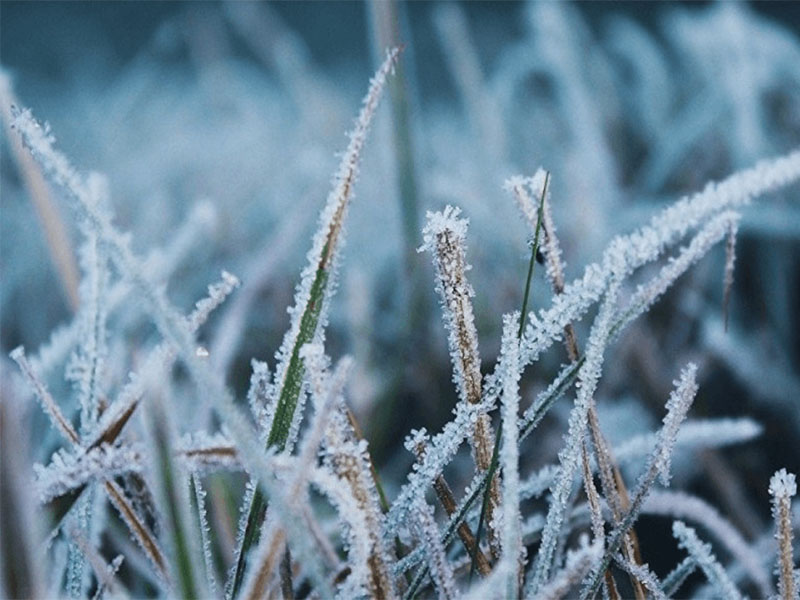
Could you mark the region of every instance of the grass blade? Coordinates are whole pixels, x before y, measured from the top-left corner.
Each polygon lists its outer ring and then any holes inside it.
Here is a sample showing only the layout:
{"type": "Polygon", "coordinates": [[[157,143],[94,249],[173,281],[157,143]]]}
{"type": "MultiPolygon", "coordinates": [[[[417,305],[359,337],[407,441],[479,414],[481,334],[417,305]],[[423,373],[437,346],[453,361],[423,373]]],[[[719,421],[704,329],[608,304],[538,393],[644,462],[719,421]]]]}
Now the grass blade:
{"type": "MultiPolygon", "coordinates": [[[[390,52],[373,79],[335,180],[335,186],[321,215],[320,223],[310,255],[310,263],[303,273],[296,298],[296,304],[292,314],[301,317],[292,323],[279,352],[281,360],[275,375],[280,389],[274,417],[266,445],[282,452],[288,443],[305,371],[299,350],[305,345],[312,342],[324,323],[323,308],[332,288],[331,278],[345,217],[357,175],[361,151],[387,77],[401,51],[396,48],[390,52]]],[[[231,596],[235,598],[241,586],[247,562],[247,554],[258,538],[258,530],[266,513],[266,500],[261,490],[257,487],[250,503],[245,529],[232,578],[231,596]]]]}
{"type": "MultiPolygon", "coordinates": [[[[545,198],[547,197],[550,177],[550,173],[546,171],[545,178],[540,199],[536,226],[527,275],[520,318],[520,324],[517,336],[518,340],[521,340],[524,328],[534,267],[539,249],[540,236],[545,198]]],[[[480,546],[481,535],[490,493],[491,486],[487,486],[477,527],[475,545],[476,552],[474,553],[469,577],[470,583],[476,567],[477,550],[480,546]]],[[[502,433],[502,420],[499,424],[488,472],[489,481],[494,477],[499,461],[499,450],[502,433]]]]}

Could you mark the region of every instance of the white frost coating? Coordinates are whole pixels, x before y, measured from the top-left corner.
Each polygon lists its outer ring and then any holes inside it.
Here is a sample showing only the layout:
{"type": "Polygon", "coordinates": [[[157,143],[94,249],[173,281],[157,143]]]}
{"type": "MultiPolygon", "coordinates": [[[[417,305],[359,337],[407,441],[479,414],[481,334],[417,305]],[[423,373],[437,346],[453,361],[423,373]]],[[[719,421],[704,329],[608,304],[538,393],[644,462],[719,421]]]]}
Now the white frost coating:
{"type": "Polygon", "coordinates": [[[234,546],[234,553],[233,560],[227,574],[226,582],[224,588],[224,597],[228,600],[232,598],[232,589],[235,573],[242,549],[245,532],[248,520],[250,506],[257,489],[257,479],[251,476],[245,484],[245,488],[242,500],[239,509],[239,517],[237,527],[237,531],[234,546]]]}
{"type": "Polygon", "coordinates": [[[240,282],[237,277],[226,271],[222,271],[220,281],[208,286],[208,296],[197,302],[193,311],[187,319],[187,324],[191,331],[196,331],[207,320],[211,312],[221,305],[234,290],[239,287],[240,282]]]}
{"type": "Polygon", "coordinates": [[[648,458],[644,471],[640,476],[631,498],[630,506],[623,518],[610,535],[603,562],[597,565],[582,592],[582,599],[586,599],[596,591],[602,577],[602,574],[630,528],[638,517],[654,482],[659,475],[664,485],[668,485],[669,479],[670,456],[674,445],[678,429],[685,418],[697,392],[696,374],[697,366],[690,362],[681,372],[680,379],[674,382],[676,386],[666,404],[667,413],[663,419],[663,426],[658,435],[658,441],[655,448],[648,458]]]}
{"type": "MultiPolygon", "coordinates": [[[[353,533],[359,537],[359,542],[367,544],[369,560],[362,566],[369,571],[367,590],[370,597],[393,597],[397,595],[389,568],[392,563],[390,550],[382,535],[381,524],[383,517],[367,448],[367,441],[357,437],[348,419],[342,391],[340,386],[329,408],[333,413],[328,421],[322,450],[323,464],[350,489],[351,493],[363,515],[363,528],[353,533]]],[[[314,345],[305,345],[303,350],[307,357],[307,366],[313,394],[319,397],[326,386],[335,385],[323,381],[323,368],[328,361],[321,348],[314,345]]],[[[352,360],[348,359],[346,365],[352,364],[352,360]]],[[[318,411],[321,403],[317,399],[318,411]]]]}
{"type": "Polygon", "coordinates": [[[560,571],[544,586],[540,589],[536,596],[537,600],[559,600],[565,597],[568,591],[580,582],[594,563],[598,561],[602,554],[602,545],[598,542],[588,546],[588,537],[584,536],[581,540],[581,545],[577,550],[567,552],[566,566],[560,571]]]}
{"type": "Polygon", "coordinates": [[[20,346],[12,350],[9,357],[16,362],[20,368],[27,382],[32,389],[56,428],[62,432],[62,434],[74,444],[78,444],[80,439],[70,422],[65,418],[59,407],[43,382],[34,371],[26,357],[24,347],[20,346]]]}
{"type": "Polygon", "coordinates": [[[622,555],[617,555],[614,560],[627,572],[635,577],[635,579],[642,583],[655,600],[667,600],[667,597],[661,588],[661,583],[646,563],[642,564],[636,564],[626,559],[622,555]]]}
{"type": "Polygon", "coordinates": [[[227,423],[237,442],[241,447],[248,466],[258,473],[268,473],[260,458],[263,453],[258,451],[252,429],[235,405],[233,399],[221,380],[208,371],[207,365],[197,357],[193,332],[187,326],[186,321],[169,302],[162,288],[154,285],[148,278],[142,262],[130,250],[130,236],[119,232],[111,222],[111,216],[94,205],[83,181],[64,156],[54,149],[52,136],[35,122],[28,111],[18,111],[14,124],[38,161],[56,182],[63,186],[78,210],[81,216],[98,235],[109,250],[110,257],[119,271],[133,283],[159,331],[181,356],[196,383],[202,399],[212,404],[227,423]]]}
{"type": "Polygon", "coordinates": [[[301,354],[310,361],[308,372],[310,377],[317,380],[314,385],[319,387],[314,416],[309,428],[304,437],[299,452],[299,456],[301,463],[301,470],[298,474],[292,494],[298,494],[304,486],[302,471],[311,467],[315,464],[318,452],[329,424],[332,415],[338,406],[343,403],[343,393],[347,378],[352,366],[352,359],[344,356],[339,362],[333,374],[329,374],[324,370],[329,362],[321,345],[307,344],[301,350],[301,354]]]}
{"type": "Polygon", "coordinates": [[[697,392],[696,374],[697,366],[690,362],[682,372],[679,380],[672,382],[677,386],[670,396],[666,406],[667,413],[663,419],[663,425],[655,453],[651,458],[652,464],[658,471],[663,486],[669,486],[670,474],[671,456],[680,425],[685,418],[697,392]]]}
{"type": "Polygon", "coordinates": [[[350,486],[344,481],[323,468],[314,468],[310,477],[310,482],[329,498],[336,507],[344,527],[348,559],[347,563],[351,570],[350,576],[338,587],[337,598],[345,599],[364,597],[368,590],[368,581],[370,574],[368,563],[370,548],[370,539],[368,533],[367,517],[364,511],[350,491],[350,486]]]}
{"type": "MultiPolygon", "coordinates": [[[[748,418],[722,418],[716,419],[686,421],[681,427],[675,441],[675,450],[691,450],[697,448],[716,448],[748,441],[760,435],[763,431],[762,425],[748,418]]],[[[613,454],[620,464],[632,462],[647,456],[653,452],[658,441],[658,432],[636,436],[613,449],[613,454]]],[[[557,466],[547,465],[531,475],[521,483],[520,494],[522,500],[541,496],[550,487],[557,473],[557,466]]],[[[597,468],[593,463],[593,470],[597,468]]]]}
{"type": "Polygon", "coordinates": [[[249,406],[252,414],[258,426],[258,430],[262,437],[262,441],[266,444],[268,433],[275,413],[276,399],[270,381],[269,365],[265,362],[251,359],[251,368],[252,372],[247,397],[249,406]]]}
{"type": "Polygon", "coordinates": [[[417,536],[424,548],[433,581],[438,592],[438,597],[446,600],[455,599],[459,593],[454,580],[452,568],[447,559],[446,551],[441,542],[438,529],[435,520],[433,507],[426,502],[423,494],[416,499],[416,513],[414,523],[417,536]]]}
{"type": "MultiPolygon", "coordinates": [[[[504,184],[504,189],[513,195],[522,214],[528,222],[531,228],[531,232],[535,231],[538,220],[538,203],[544,191],[544,187],[547,176],[547,171],[539,167],[533,177],[527,177],[516,175],[506,180],[504,184]]],[[[550,195],[548,190],[548,199],[550,195]]]]}
{"type": "MultiPolygon", "coordinates": [[[[341,244],[341,234],[349,202],[353,195],[352,189],[357,178],[362,149],[372,120],[383,92],[387,76],[392,72],[400,51],[397,47],[389,51],[386,58],[372,79],[354,128],[348,135],[349,142],[333,180],[333,187],[319,218],[319,224],[307,256],[307,264],[301,273],[301,278],[295,292],[293,307],[288,309],[291,319],[290,326],[276,355],[277,364],[274,381],[277,390],[283,389],[291,356],[300,332],[301,321],[311,299],[311,287],[320,270],[333,271],[325,288],[323,302],[313,339],[316,343],[321,341],[327,318],[327,308],[336,286],[335,264],[341,244]]],[[[285,447],[291,447],[291,438],[285,447]]]]}
{"type": "Polygon", "coordinates": [[[329,395],[329,384],[330,378],[328,372],[330,365],[330,359],[325,353],[323,344],[319,343],[310,343],[304,345],[300,350],[300,355],[304,364],[315,411],[319,411],[325,408],[325,404],[329,395]]]}
{"type": "MultiPolygon", "coordinates": [[[[431,250],[436,274],[436,289],[440,296],[454,371],[453,380],[457,387],[460,399],[453,410],[455,418],[443,427],[442,431],[426,442],[427,451],[421,461],[414,464],[407,480],[384,522],[384,538],[394,534],[415,502],[450,461],[468,435],[475,430],[479,419],[491,409],[491,405],[481,402],[481,381],[477,334],[470,298],[475,294],[464,276],[469,269],[465,256],[465,243],[468,221],[460,217],[460,209],[449,206],[440,212],[427,214],[427,224],[423,231],[424,243],[418,251],[431,250]]],[[[406,439],[406,447],[413,452],[414,440],[406,439]]],[[[423,429],[414,435],[426,435],[423,429]]]]}
{"type": "Polygon", "coordinates": [[[697,566],[695,559],[691,556],[688,556],[675,567],[671,572],[666,575],[662,581],[662,588],[665,594],[669,597],[673,596],[688,577],[693,573],[697,566]]]}
{"type": "MultiPolygon", "coordinates": [[[[555,341],[559,340],[564,327],[569,323],[576,322],[600,298],[607,287],[612,273],[617,272],[624,277],[643,265],[656,259],[667,247],[677,242],[688,232],[719,212],[748,204],[755,197],[789,185],[800,178],[800,149],[778,158],[761,161],[751,168],[737,172],[721,182],[708,184],[703,191],[683,198],[652,218],[649,224],[628,235],[615,238],[608,246],[601,261],[587,266],[582,277],[566,285],[563,293],[555,296],[550,308],[530,313],[521,348],[521,369],[532,362],[555,341]]],[[[484,390],[486,396],[494,399],[500,392],[500,373],[496,372],[487,378],[484,390]]]]}
{"type": "MultiPolygon", "coordinates": [[[[385,539],[390,539],[404,522],[416,499],[424,493],[455,455],[461,445],[472,430],[479,415],[484,414],[491,409],[491,405],[483,403],[477,405],[459,402],[453,410],[455,417],[445,425],[441,432],[431,437],[426,447],[426,452],[422,462],[413,464],[408,478],[386,516],[383,523],[385,539]]],[[[409,448],[409,443],[407,438],[405,447],[409,448]]]]}
{"type": "Polygon", "coordinates": [[[695,560],[714,588],[716,593],[727,599],[738,600],[742,598],[740,593],[714,555],[709,544],[704,543],[698,538],[694,529],[687,526],[681,521],[674,521],[673,526],[673,534],[679,541],[679,546],[687,551],[695,560]]]}
{"type": "Polygon", "coordinates": [[[773,499],[772,514],[776,524],[776,530],[775,537],[778,541],[778,560],[776,570],[779,574],[778,589],[781,598],[797,600],[799,583],[794,569],[793,546],[792,548],[793,530],[791,512],[791,500],[797,494],[796,476],[782,468],[774,474],[770,480],[769,492],[773,499]]]}
{"type": "Polygon", "coordinates": [[[526,590],[526,596],[535,595],[548,579],[553,559],[573,484],[574,475],[580,460],[580,451],[587,425],[589,408],[601,373],[605,347],[611,331],[611,323],[616,307],[616,300],[620,284],[619,276],[615,276],[608,290],[607,295],[593,324],[587,345],[584,364],[578,372],[577,395],[574,407],[570,413],[569,424],[564,447],[559,453],[559,468],[558,477],[551,488],[552,498],[542,539],[534,570],[526,590]]]}
{"type": "Polygon", "coordinates": [[[795,475],[786,471],[786,469],[781,469],[771,477],[768,492],[777,500],[790,499],[797,494],[797,488],[795,475]]]}
{"type": "Polygon", "coordinates": [[[539,497],[547,491],[558,473],[558,467],[555,465],[547,465],[526,479],[521,485],[520,490],[520,496],[522,500],[539,497]]]}
{"type": "Polygon", "coordinates": [[[770,597],[774,592],[769,573],[763,567],[761,557],[751,547],[738,531],[712,506],[700,498],[681,492],[654,490],[643,504],[642,513],[664,515],[679,519],[686,519],[701,525],[726,547],[730,553],[742,566],[751,578],[759,587],[759,594],[765,598],[770,597]]]}
{"type": "Polygon", "coordinates": [[[519,406],[519,347],[517,337],[519,312],[504,316],[500,361],[504,371],[502,403],[502,421],[513,426],[503,427],[500,457],[502,468],[502,498],[501,511],[502,521],[501,538],[502,558],[500,567],[505,571],[505,596],[511,598],[519,597],[518,574],[523,550],[521,532],[518,433],[517,423],[519,406]]]}
{"type": "MultiPolygon", "coordinates": [[[[129,417],[136,408],[144,393],[144,384],[158,373],[162,372],[170,367],[176,356],[175,349],[164,343],[160,343],[148,354],[138,372],[129,374],[129,381],[123,387],[116,399],[102,415],[86,447],[92,447],[112,429],[116,427],[120,419],[129,417]]],[[[219,306],[238,285],[238,279],[223,270],[221,281],[209,286],[209,296],[197,302],[195,308],[185,320],[190,334],[194,334],[198,328],[204,324],[213,310],[219,306]]]]}
{"type": "Polygon", "coordinates": [[[442,212],[427,212],[427,223],[423,230],[423,244],[418,251],[427,250],[431,252],[436,273],[436,290],[440,297],[445,325],[448,332],[448,343],[454,370],[453,381],[456,385],[462,402],[479,403],[481,394],[480,362],[477,333],[471,299],[475,293],[465,276],[471,267],[466,261],[466,238],[468,219],[460,218],[461,209],[448,205],[442,212]]]}
{"type": "Polygon", "coordinates": [[[46,466],[34,464],[35,487],[40,503],[44,504],[95,479],[109,478],[127,472],[142,472],[141,444],[129,444],[121,447],[102,445],[82,455],[78,456],[63,449],[57,451],[52,455],[50,463],[46,466]]]}
{"type": "Polygon", "coordinates": [[[707,253],[709,249],[724,237],[730,229],[736,227],[740,218],[738,213],[731,211],[724,211],[709,221],[693,238],[688,246],[682,248],[677,257],[671,257],[668,263],[662,267],[657,275],[646,283],[638,285],[629,303],[630,311],[622,322],[622,326],[626,325],[632,319],[649,309],[652,305],[672,284],[678,277],[707,253]]]}
{"type": "MultiPolygon", "coordinates": [[[[290,480],[283,484],[280,501],[289,511],[288,521],[284,518],[279,522],[271,517],[267,521],[250,567],[245,575],[241,596],[246,597],[256,593],[263,593],[261,575],[269,562],[275,560],[274,549],[280,542],[283,530],[288,536],[301,529],[299,525],[304,508],[308,503],[307,490],[310,474],[314,471],[318,450],[334,406],[341,397],[351,362],[347,357],[343,358],[331,376],[321,370],[328,361],[320,344],[305,344],[301,350],[302,356],[310,360],[312,367],[308,370],[309,376],[318,378],[323,396],[316,404],[313,418],[309,428],[302,440],[297,463],[291,471],[290,480]]],[[[317,582],[325,579],[312,536],[303,533],[304,555],[301,548],[297,553],[297,559],[311,569],[313,579],[317,582]]]]}
{"type": "MultiPolygon", "coordinates": [[[[686,421],[679,430],[675,443],[675,450],[691,450],[697,448],[716,448],[734,444],[746,442],[762,434],[763,428],[760,424],[749,418],[726,418],[686,421]]],[[[657,442],[657,433],[650,433],[635,436],[614,449],[614,455],[620,463],[633,461],[652,452],[657,442]]]]}
{"type": "Polygon", "coordinates": [[[242,469],[242,463],[240,459],[238,450],[231,439],[221,432],[210,434],[204,431],[196,431],[182,436],[176,441],[175,448],[176,457],[181,460],[185,468],[189,472],[200,475],[207,472],[224,471],[237,471],[242,469]]]}
{"type": "MultiPolygon", "coordinates": [[[[800,178],[800,150],[779,158],[761,162],[751,169],[741,171],[720,183],[707,185],[704,191],[682,199],[653,218],[649,225],[628,236],[614,239],[605,252],[602,263],[588,265],[582,277],[567,285],[563,294],[556,296],[550,309],[540,311],[539,318],[533,311],[529,316],[530,322],[523,337],[520,365],[521,370],[561,336],[564,326],[580,317],[600,296],[607,285],[607,269],[611,266],[624,266],[631,270],[657,257],[664,247],[677,241],[689,230],[725,208],[746,205],[753,197],[785,186],[800,178]],[[649,249],[651,258],[645,260],[640,254],[649,249]],[[635,260],[629,260],[634,254],[638,254],[635,260]]],[[[451,421],[440,434],[434,435],[423,462],[415,466],[396,503],[392,507],[385,525],[385,535],[393,535],[408,510],[410,501],[414,494],[425,490],[450,459],[466,436],[466,432],[451,421]],[[441,443],[445,454],[434,451],[437,442],[441,443]]],[[[709,247],[713,238],[736,217],[734,213],[724,213],[706,226],[679,258],[662,268],[662,275],[657,278],[663,285],[655,284],[635,297],[643,303],[654,301],[653,294],[671,281],[701,255],[701,249],[709,247]]],[[[501,391],[500,372],[496,371],[485,379],[483,397],[489,408],[501,391]]],[[[570,369],[566,366],[547,391],[557,390],[570,369]]],[[[521,423],[532,422],[535,414],[536,401],[526,412],[521,423]]],[[[648,306],[639,304],[636,316],[648,306]]],[[[635,316],[629,313],[622,326],[635,316]]]]}
{"type": "Polygon", "coordinates": [[[80,342],[69,360],[65,376],[76,384],[81,409],[80,432],[83,438],[95,427],[99,412],[99,399],[102,392],[101,382],[104,372],[107,352],[106,333],[108,264],[105,253],[94,232],[89,231],[85,242],[80,250],[80,264],[83,274],[79,289],[81,304],[77,320],[80,324],[80,342]]]}
{"type": "Polygon", "coordinates": [[[191,482],[194,486],[198,515],[198,523],[200,531],[205,568],[207,589],[216,598],[217,590],[217,584],[213,559],[210,535],[210,529],[207,518],[206,502],[205,502],[207,494],[203,487],[200,478],[195,474],[191,474],[191,482]]]}
{"type": "MultiPolygon", "coordinates": [[[[153,281],[162,281],[168,278],[204,234],[212,230],[215,216],[213,204],[206,202],[198,202],[164,249],[151,250],[144,262],[144,269],[150,276],[153,281]]],[[[58,327],[52,332],[47,343],[39,348],[36,355],[29,359],[37,372],[44,374],[51,372],[67,355],[79,337],[80,321],[74,319],[69,324],[58,327]]],[[[131,290],[128,281],[119,281],[107,292],[106,312],[111,314],[131,290]]]]}

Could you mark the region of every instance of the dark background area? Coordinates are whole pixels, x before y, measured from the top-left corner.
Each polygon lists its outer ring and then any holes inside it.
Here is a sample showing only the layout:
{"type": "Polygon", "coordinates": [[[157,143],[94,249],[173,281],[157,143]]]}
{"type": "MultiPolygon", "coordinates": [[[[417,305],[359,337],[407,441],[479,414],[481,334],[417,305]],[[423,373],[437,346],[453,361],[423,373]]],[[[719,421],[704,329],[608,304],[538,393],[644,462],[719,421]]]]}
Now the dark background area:
{"type": "MultiPolygon", "coordinates": [[[[30,80],[50,80],[54,82],[97,68],[120,69],[158,37],[158,31],[168,20],[176,20],[191,7],[212,6],[217,3],[193,2],[143,2],[125,0],[117,2],[54,2],[3,1],[0,5],[0,60],[4,66],[16,72],[21,93],[30,80]]],[[[277,2],[272,6],[306,43],[315,62],[323,66],[338,67],[357,65],[359,72],[369,73],[371,69],[366,7],[362,2],[277,2]]],[[[483,59],[491,63],[498,49],[521,32],[523,2],[462,2],[483,59]]],[[[406,3],[406,14],[412,25],[414,53],[426,60],[416,60],[421,89],[424,94],[441,92],[447,83],[437,76],[443,69],[431,22],[432,1],[406,3]]],[[[578,6],[592,27],[599,28],[610,14],[620,14],[634,19],[656,32],[660,14],[676,3],[666,2],[578,2],[578,6]]],[[[753,9],[796,31],[800,31],[800,2],[752,2],[753,9]]],[[[694,2],[683,7],[701,11],[709,2],[694,2]]]]}

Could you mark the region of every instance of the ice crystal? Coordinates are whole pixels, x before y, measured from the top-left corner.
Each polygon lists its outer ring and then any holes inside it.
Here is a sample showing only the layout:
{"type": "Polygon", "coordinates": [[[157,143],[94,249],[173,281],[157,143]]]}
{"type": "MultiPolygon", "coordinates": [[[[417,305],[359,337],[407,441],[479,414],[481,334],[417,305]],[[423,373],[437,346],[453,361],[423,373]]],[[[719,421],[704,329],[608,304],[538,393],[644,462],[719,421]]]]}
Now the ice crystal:
{"type": "Polygon", "coordinates": [[[701,541],[693,528],[686,526],[682,521],[674,521],[673,526],[673,534],[679,541],[679,546],[687,551],[694,559],[703,571],[710,583],[714,586],[715,592],[726,598],[737,599],[742,597],[739,591],[730,579],[712,552],[710,545],[701,541]]]}

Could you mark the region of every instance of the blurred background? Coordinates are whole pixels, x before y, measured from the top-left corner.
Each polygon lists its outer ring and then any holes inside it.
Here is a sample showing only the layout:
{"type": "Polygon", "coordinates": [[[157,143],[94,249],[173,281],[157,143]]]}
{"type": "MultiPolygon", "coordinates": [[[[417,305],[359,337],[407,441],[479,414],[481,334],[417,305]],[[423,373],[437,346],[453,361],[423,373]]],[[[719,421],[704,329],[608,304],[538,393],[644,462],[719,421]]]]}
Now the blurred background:
{"type": "MultiPolygon", "coordinates": [[[[251,357],[270,362],[289,323],[287,312],[318,215],[369,78],[388,44],[405,44],[400,67],[366,147],[332,311],[327,347],[334,358],[352,353],[357,365],[349,398],[392,491],[412,459],[400,442],[412,427],[437,431],[457,401],[428,255],[417,255],[425,212],[455,203],[470,220],[468,255],[484,372],[492,372],[504,314],[521,306],[531,233],[501,183],[513,174],[532,175],[539,165],[551,171],[553,208],[570,279],[580,276],[613,236],[645,223],[658,209],[714,180],[800,145],[800,3],[431,3],[3,2],[0,6],[0,60],[18,101],[50,124],[63,151],[82,172],[99,171],[108,177],[117,226],[131,233],[134,248],[142,257],[155,253],[170,300],[187,312],[223,267],[241,277],[244,285],[200,333],[213,362],[241,398],[248,386],[251,357]]],[[[723,249],[714,250],[617,343],[598,396],[601,420],[613,444],[656,427],[678,369],[691,358],[701,365],[700,393],[694,416],[750,416],[765,427],[762,436],[740,447],[705,453],[676,467],[677,486],[708,497],[751,536],[768,524],[767,480],[777,468],[800,469],[800,252],[800,208],[796,186],[747,208],[737,243],[736,272],[727,334],[721,323],[723,249]]],[[[34,352],[71,318],[70,290],[59,272],[5,134],[0,159],[0,341],[4,355],[21,343],[34,352]]],[[[114,333],[108,387],[113,389],[126,379],[133,349],[153,344],[155,332],[135,306],[109,315],[114,333]]],[[[530,469],[554,460],[570,406],[562,401],[537,434],[537,451],[525,458],[530,469]]],[[[522,381],[526,402],[548,383],[567,356],[556,347],[522,381]]],[[[548,307],[551,291],[540,267],[533,283],[533,308],[548,307]]],[[[58,189],[50,188],[64,222],[73,222],[58,189]]],[[[52,368],[48,382],[65,390],[62,369],[52,368]]],[[[53,446],[43,442],[33,458],[44,462],[53,446]]],[[[77,227],[68,224],[72,249],[80,243],[77,227]]],[[[668,535],[668,523],[659,521],[654,536],[668,535]]],[[[585,342],[589,324],[580,323],[577,336],[585,342]]]]}

